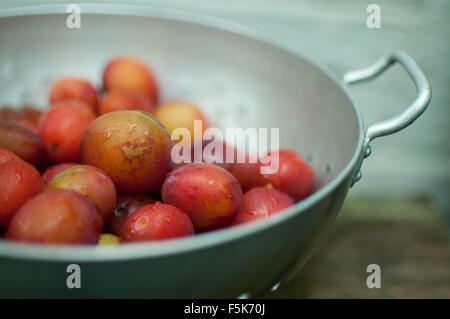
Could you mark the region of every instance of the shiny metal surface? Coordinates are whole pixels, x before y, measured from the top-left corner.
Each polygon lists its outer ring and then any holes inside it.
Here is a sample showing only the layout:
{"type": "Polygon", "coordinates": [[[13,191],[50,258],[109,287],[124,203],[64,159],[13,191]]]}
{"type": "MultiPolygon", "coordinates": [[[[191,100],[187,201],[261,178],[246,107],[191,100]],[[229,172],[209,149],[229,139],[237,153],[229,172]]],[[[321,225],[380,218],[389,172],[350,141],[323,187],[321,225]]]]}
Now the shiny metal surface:
{"type": "Polygon", "coordinates": [[[108,248],[25,245],[0,241],[0,286],[0,297],[236,297],[245,293],[256,296],[268,290],[277,282],[287,280],[297,273],[331,226],[345,198],[363,153],[364,130],[361,118],[345,87],[329,73],[308,58],[297,55],[255,31],[219,20],[161,10],[123,6],[83,6],[87,11],[82,16],[82,28],[77,30],[65,28],[65,6],[37,7],[32,9],[0,11],[0,41],[4,44],[0,52],[0,96],[3,102],[14,104],[33,101],[44,107],[48,85],[53,79],[66,74],[82,76],[100,85],[101,70],[108,59],[121,54],[137,56],[152,66],[163,89],[162,99],[177,97],[188,99],[199,104],[217,127],[279,127],[281,146],[295,149],[308,159],[316,172],[315,193],[270,220],[198,235],[192,238],[155,243],[134,244],[108,248]],[[68,289],[66,285],[66,266],[71,263],[80,264],[82,271],[82,289],[68,289]]]}
{"type": "MultiPolygon", "coordinates": [[[[343,78],[344,82],[348,85],[352,85],[361,82],[374,79],[395,63],[398,63],[403,66],[414,83],[418,94],[416,98],[410,106],[401,114],[395,117],[385,121],[371,125],[366,131],[364,142],[364,158],[368,157],[371,153],[370,142],[379,137],[395,133],[405,128],[414,122],[427,108],[431,101],[431,88],[428,80],[418,65],[410,56],[403,52],[396,52],[381,58],[375,63],[367,68],[351,71],[345,74],[343,78]]],[[[353,183],[357,182],[362,177],[359,170],[354,179],[353,183]]],[[[361,166],[362,162],[358,165],[361,166]]]]}

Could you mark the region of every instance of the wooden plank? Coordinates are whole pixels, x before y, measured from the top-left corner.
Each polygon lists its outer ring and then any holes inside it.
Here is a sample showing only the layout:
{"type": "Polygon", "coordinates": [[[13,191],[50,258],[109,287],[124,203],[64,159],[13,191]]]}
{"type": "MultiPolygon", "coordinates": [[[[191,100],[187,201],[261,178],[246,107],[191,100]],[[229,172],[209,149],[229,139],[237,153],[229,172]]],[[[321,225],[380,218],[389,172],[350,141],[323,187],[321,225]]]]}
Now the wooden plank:
{"type": "Polygon", "coordinates": [[[440,213],[427,199],[406,197],[385,197],[360,197],[346,202],[336,224],[325,242],[305,267],[292,281],[281,287],[275,293],[265,295],[268,298],[450,298],[450,247],[447,232],[440,213]],[[381,288],[369,289],[366,285],[367,274],[366,267],[370,264],[378,264],[381,269],[381,288]]]}

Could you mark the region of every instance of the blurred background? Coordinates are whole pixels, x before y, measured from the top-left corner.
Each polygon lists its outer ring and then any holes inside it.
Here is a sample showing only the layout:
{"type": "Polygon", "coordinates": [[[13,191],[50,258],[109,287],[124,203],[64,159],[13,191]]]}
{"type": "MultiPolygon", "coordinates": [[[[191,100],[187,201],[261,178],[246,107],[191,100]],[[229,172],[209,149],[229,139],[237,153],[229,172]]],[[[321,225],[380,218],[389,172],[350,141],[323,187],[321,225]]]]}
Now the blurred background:
{"type": "MultiPolygon", "coordinates": [[[[135,0],[131,1],[102,1],[102,3],[147,5],[194,12],[233,21],[262,31],[296,51],[310,56],[326,66],[339,77],[350,70],[368,66],[385,54],[401,49],[413,57],[430,80],[433,93],[431,105],[419,120],[405,130],[390,136],[378,139],[372,143],[372,155],[364,162],[361,181],[351,191],[336,224],[326,242],[301,273],[292,281],[266,297],[299,298],[309,297],[320,298],[349,297],[364,298],[379,297],[450,298],[450,249],[449,245],[450,223],[450,92],[450,42],[450,0],[400,0],[394,1],[382,0],[360,1],[349,0],[331,1],[322,0],[308,1],[284,0],[157,0],[151,1],[135,0]],[[367,264],[378,263],[382,270],[382,288],[369,290],[365,284],[367,264]],[[381,28],[369,29],[366,24],[368,4],[377,4],[381,10],[381,28]]],[[[412,102],[416,94],[413,84],[401,67],[396,66],[375,80],[351,88],[350,92],[361,110],[367,126],[399,114],[412,102]]],[[[37,5],[35,0],[1,0],[0,9],[37,5]]],[[[39,5],[63,2],[42,0],[39,5]]],[[[82,5],[96,1],[69,1],[82,5]]]]}

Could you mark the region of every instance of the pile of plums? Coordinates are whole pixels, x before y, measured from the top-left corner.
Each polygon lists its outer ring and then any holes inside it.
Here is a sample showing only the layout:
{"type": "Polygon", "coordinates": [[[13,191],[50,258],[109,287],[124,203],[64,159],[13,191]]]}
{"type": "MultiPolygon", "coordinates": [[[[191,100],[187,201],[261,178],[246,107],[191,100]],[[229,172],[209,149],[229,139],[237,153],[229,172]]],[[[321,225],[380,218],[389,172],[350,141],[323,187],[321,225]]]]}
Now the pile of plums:
{"type": "MultiPolygon", "coordinates": [[[[279,168],[275,174],[261,174],[261,161],[254,163],[225,163],[206,160],[196,163],[175,164],[170,156],[174,142],[170,134],[176,128],[183,127],[193,133],[195,120],[202,120],[204,130],[210,123],[195,105],[182,100],[159,101],[159,88],[151,69],[142,62],[130,57],[120,57],[110,61],[104,70],[101,89],[96,89],[86,80],[70,77],[58,79],[50,88],[48,109],[44,112],[30,105],[18,108],[0,107],[0,237],[8,240],[55,244],[111,244],[142,241],[152,241],[187,236],[268,218],[272,214],[280,212],[309,195],[313,189],[314,173],[305,161],[294,151],[278,150],[279,168]]],[[[225,150],[232,147],[221,141],[214,140],[225,150]]]]}

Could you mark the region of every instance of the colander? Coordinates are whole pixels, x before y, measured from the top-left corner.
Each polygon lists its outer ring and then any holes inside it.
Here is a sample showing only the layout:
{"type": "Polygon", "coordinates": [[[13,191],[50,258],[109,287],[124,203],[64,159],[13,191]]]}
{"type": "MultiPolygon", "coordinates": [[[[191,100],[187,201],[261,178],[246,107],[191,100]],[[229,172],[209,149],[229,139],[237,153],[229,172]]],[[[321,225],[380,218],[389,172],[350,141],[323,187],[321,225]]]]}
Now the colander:
{"type": "Polygon", "coordinates": [[[146,7],[127,6],[81,5],[81,28],[69,28],[67,6],[57,5],[14,9],[0,11],[0,101],[4,104],[19,105],[28,101],[45,107],[49,84],[62,75],[80,76],[100,85],[102,69],[108,60],[119,55],[135,56],[151,65],[162,88],[161,99],[184,98],[199,104],[217,128],[280,128],[280,147],[294,149],[310,162],[316,173],[315,192],[286,211],[267,220],[196,235],[191,238],[123,245],[116,247],[34,245],[0,241],[0,297],[58,297],[237,298],[256,297],[284,283],[298,273],[332,225],[351,186],[361,177],[360,170],[363,159],[370,154],[370,143],[373,139],[396,132],[408,126],[424,112],[431,100],[431,90],[427,79],[413,59],[404,52],[396,52],[383,57],[367,68],[346,73],[342,79],[334,76],[321,65],[246,27],[198,15],[146,7]],[[348,85],[374,78],[398,62],[410,76],[417,90],[417,97],[401,115],[365,128],[359,111],[347,90],[348,85]],[[80,288],[68,288],[67,281],[73,263],[80,267],[80,288]]]}

